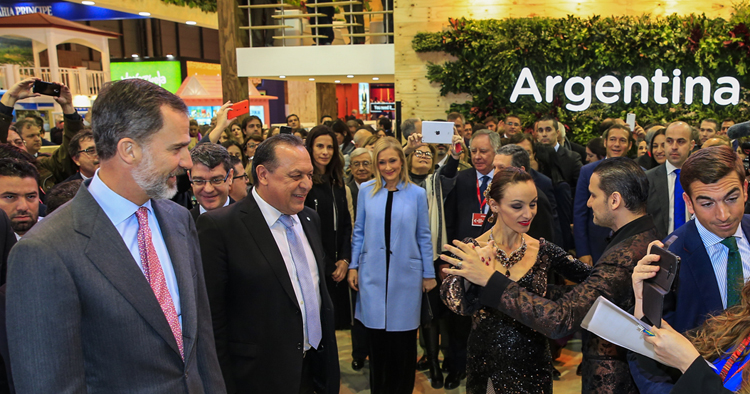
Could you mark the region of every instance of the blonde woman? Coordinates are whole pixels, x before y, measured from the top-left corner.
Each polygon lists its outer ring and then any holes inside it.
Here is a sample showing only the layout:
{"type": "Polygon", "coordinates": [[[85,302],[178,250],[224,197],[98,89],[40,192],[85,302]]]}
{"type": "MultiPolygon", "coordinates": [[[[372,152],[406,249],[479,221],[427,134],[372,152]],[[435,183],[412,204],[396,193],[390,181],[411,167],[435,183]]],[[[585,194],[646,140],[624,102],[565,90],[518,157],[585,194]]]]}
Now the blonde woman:
{"type": "Polygon", "coordinates": [[[394,137],[385,137],[378,140],[374,148],[375,163],[374,168],[375,179],[362,184],[359,189],[356,219],[352,243],[352,261],[349,267],[348,280],[351,287],[359,292],[355,316],[367,328],[370,346],[370,386],[372,394],[411,394],[414,387],[417,352],[416,335],[420,322],[421,298],[423,292],[431,290],[436,286],[426,191],[409,180],[405,156],[400,144],[394,137]]]}

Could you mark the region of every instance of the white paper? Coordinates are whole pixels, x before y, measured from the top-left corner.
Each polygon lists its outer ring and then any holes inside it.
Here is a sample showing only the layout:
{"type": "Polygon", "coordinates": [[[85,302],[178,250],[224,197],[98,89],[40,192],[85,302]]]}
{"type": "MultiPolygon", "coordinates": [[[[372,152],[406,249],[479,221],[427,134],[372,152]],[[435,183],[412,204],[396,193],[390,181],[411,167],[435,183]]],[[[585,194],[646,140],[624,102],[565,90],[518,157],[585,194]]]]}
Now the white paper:
{"type": "Polygon", "coordinates": [[[645,341],[641,329],[651,330],[651,327],[623,310],[604,297],[600,296],[594,303],[585,317],[581,324],[583,328],[614,344],[658,361],[653,350],[653,346],[645,341]]]}

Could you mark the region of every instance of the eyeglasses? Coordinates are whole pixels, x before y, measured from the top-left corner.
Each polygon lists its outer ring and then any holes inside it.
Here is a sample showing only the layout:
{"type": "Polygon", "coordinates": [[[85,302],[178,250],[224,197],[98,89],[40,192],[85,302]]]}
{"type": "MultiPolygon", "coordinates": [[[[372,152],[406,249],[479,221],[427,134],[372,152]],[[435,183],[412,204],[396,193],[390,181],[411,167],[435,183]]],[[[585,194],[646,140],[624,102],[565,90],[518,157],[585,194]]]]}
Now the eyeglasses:
{"type": "Polygon", "coordinates": [[[246,174],[245,174],[238,176],[234,176],[233,179],[234,180],[242,178],[246,182],[250,181],[249,180],[249,176],[246,174]]]}
{"type": "Polygon", "coordinates": [[[432,158],[432,153],[428,151],[420,151],[418,150],[414,152],[414,154],[415,156],[420,157],[432,158]]]}
{"type": "Polygon", "coordinates": [[[230,173],[227,173],[225,177],[216,177],[209,180],[198,179],[194,180],[191,177],[190,182],[190,183],[198,187],[202,187],[206,185],[206,183],[210,182],[213,186],[219,186],[226,182],[229,177],[230,173]]]}
{"type": "Polygon", "coordinates": [[[98,154],[95,147],[90,147],[84,150],[79,150],[78,153],[84,153],[88,155],[89,156],[95,156],[98,154]]]}
{"type": "Polygon", "coordinates": [[[353,161],[355,162],[351,162],[350,165],[352,167],[368,167],[372,164],[368,161],[363,161],[361,162],[357,161],[353,161]]]}
{"type": "Polygon", "coordinates": [[[513,126],[520,126],[520,123],[514,122],[506,122],[506,125],[513,126]]]}
{"type": "Polygon", "coordinates": [[[260,129],[262,126],[259,124],[247,124],[246,128],[256,128],[260,129]]]}
{"type": "Polygon", "coordinates": [[[257,144],[247,144],[246,147],[246,149],[254,149],[259,145],[257,144]]]}

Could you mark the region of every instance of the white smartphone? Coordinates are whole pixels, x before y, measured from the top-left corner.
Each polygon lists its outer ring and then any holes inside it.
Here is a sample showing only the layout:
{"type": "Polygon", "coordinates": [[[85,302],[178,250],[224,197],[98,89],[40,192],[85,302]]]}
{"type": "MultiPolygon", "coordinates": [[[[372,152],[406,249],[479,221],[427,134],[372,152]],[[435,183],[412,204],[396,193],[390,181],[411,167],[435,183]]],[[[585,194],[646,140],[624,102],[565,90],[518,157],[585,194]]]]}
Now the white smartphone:
{"type": "Polygon", "coordinates": [[[444,144],[451,145],[454,133],[454,128],[455,124],[453,122],[427,121],[422,121],[422,143],[444,144]]]}
{"type": "Polygon", "coordinates": [[[633,132],[635,128],[636,122],[636,115],[633,113],[628,113],[626,118],[626,122],[630,128],[630,131],[633,132]]]}

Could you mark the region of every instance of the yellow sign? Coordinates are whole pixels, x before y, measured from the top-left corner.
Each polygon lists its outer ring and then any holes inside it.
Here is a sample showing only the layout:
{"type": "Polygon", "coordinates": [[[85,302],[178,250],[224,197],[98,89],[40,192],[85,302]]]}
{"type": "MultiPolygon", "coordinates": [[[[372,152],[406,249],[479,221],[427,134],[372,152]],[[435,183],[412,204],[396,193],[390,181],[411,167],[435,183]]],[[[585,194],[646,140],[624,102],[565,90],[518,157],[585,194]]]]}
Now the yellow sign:
{"type": "Polygon", "coordinates": [[[221,68],[220,64],[208,63],[201,62],[187,61],[186,64],[187,72],[187,76],[200,75],[213,76],[217,75],[221,75],[221,68]]]}

